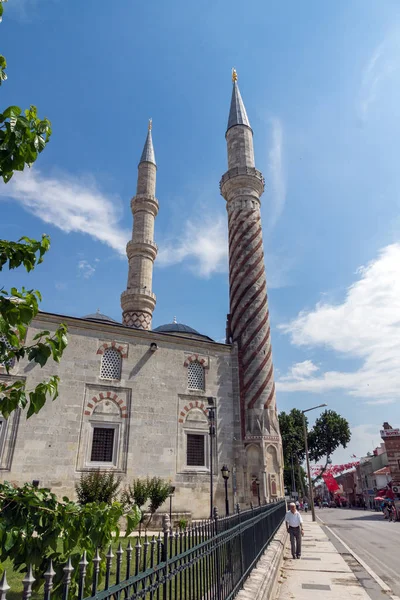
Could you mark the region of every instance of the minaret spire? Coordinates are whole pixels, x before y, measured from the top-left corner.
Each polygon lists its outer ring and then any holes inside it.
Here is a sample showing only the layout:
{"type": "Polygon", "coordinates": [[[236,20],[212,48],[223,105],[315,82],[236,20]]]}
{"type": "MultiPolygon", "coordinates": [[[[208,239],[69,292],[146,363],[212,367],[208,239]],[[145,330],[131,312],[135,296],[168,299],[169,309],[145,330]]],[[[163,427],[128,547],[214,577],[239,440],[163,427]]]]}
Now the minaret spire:
{"type": "Polygon", "coordinates": [[[127,253],[129,264],[129,270],[127,288],[121,295],[121,305],[123,313],[123,324],[129,327],[147,330],[151,329],[152,316],[156,302],[156,297],[152,290],[153,265],[157,254],[157,247],[154,241],[154,222],[158,212],[158,201],[155,196],[156,186],[156,168],[155,156],[152,138],[152,120],[150,119],[145,143],[138,168],[137,192],[130,202],[134,221],[133,225],[132,238],[127,245],[127,253]]]}
{"type": "Polygon", "coordinates": [[[227,130],[237,125],[244,125],[250,128],[250,123],[247,114],[240,92],[238,84],[238,78],[236,70],[232,68],[232,79],[233,85],[230,109],[228,121],[227,130]]]}
{"type": "Polygon", "coordinates": [[[283,496],[282,449],[277,414],[272,360],[271,339],[262,236],[260,208],[260,197],[264,190],[264,179],[262,173],[255,168],[253,141],[253,135],[237,82],[237,74],[234,69],[232,73],[233,89],[226,136],[228,153],[228,170],[223,176],[220,183],[221,193],[225,199],[228,215],[229,247],[230,307],[228,334],[238,352],[241,426],[242,442],[246,451],[248,444],[259,445],[258,467],[253,454],[244,467],[243,477],[259,477],[262,481],[262,487],[265,498],[283,496]]]}
{"type": "Polygon", "coordinates": [[[148,125],[148,132],[143,150],[139,164],[144,162],[148,162],[153,164],[156,166],[155,156],[152,138],[152,120],[150,117],[148,125]]]}

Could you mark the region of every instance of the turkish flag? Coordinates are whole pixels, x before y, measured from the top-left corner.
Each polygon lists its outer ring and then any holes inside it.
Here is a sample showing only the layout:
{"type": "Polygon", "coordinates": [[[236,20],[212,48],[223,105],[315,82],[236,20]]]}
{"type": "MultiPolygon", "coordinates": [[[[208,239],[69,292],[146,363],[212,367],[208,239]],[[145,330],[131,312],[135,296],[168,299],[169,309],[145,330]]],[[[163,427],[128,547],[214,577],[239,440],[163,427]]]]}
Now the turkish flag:
{"type": "Polygon", "coordinates": [[[340,489],[340,487],[331,473],[324,473],[322,477],[327,487],[330,492],[334,492],[340,489]]]}

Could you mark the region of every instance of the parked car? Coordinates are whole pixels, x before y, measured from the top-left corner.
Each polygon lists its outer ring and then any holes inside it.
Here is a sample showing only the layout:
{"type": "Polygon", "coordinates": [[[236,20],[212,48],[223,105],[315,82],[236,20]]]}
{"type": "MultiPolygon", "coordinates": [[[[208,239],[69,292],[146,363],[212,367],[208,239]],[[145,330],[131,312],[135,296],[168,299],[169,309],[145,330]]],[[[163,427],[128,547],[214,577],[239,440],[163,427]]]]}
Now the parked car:
{"type": "Polygon", "coordinates": [[[329,503],[327,501],[323,501],[322,503],[322,507],[329,507],[329,503]]]}
{"type": "Polygon", "coordinates": [[[337,506],[335,502],[334,501],[330,501],[329,506],[331,508],[336,508],[337,506]]]}

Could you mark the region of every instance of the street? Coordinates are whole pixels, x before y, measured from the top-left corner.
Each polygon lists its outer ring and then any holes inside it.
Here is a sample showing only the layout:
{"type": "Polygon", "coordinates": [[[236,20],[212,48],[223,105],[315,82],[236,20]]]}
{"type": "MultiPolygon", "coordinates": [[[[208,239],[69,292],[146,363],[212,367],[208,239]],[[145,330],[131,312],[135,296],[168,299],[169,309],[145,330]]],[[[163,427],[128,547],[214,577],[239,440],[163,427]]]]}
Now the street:
{"type": "Polygon", "coordinates": [[[334,508],[316,509],[316,515],[329,527],[392,589],[394,593],[400,596],[399,538],[400,530],[400,522],[390,523],[384,519],[382,513],[378,513],[356,509],[334,508]]]}

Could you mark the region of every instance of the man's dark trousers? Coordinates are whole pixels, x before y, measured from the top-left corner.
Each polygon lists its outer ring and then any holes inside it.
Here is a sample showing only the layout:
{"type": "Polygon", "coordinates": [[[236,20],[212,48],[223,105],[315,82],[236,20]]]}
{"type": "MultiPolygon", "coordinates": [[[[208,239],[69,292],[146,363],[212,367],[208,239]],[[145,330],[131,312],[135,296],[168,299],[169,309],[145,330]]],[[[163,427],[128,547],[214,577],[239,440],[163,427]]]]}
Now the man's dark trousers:
{"type": "Polygon", "coordinates": [[[298,525],[298,527],[293,527],[289,526],[289,530],[291,546],[291,550],[293,558],[302,556],[301,555],[301,529],[298,525]]]}

